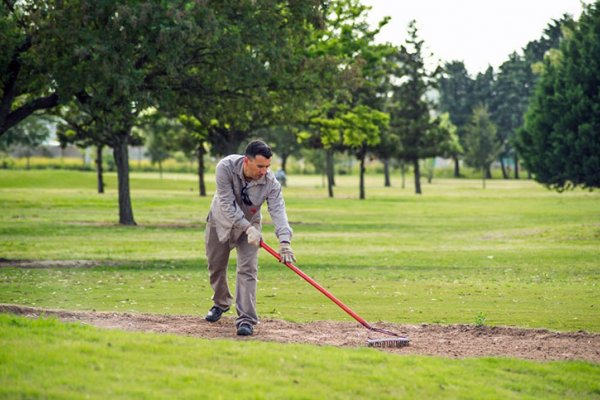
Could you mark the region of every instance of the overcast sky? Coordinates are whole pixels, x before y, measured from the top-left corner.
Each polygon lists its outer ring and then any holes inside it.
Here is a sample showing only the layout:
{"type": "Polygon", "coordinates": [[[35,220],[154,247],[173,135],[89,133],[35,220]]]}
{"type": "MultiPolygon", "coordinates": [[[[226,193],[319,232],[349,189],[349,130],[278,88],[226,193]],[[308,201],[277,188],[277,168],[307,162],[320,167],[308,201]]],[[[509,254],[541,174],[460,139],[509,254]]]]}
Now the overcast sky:
{"type": "MultiPolygon", "coordinates": [[[[362,0],[361,3],[372,7],[368,19],[370,23],[375,24],[385,16],[390,16],[391,20],[378,36],[378,41],[400,45],[405,41],[408,23],[411,19],[416,19],[420,37],[424,39],[427,51],[434,54],[434,59],[442,61],[462,60],[470,74],[474,75],[485,70],[489,64],[496,68],[507,59],[510,53],[521,50],[529,41],[536,40],[541,36],[544,29],[553,19],[558,19],[567,12],[578,19],[582,11],[581,0],[386,0],[362,0]]],[[[586,0],[585,4],[589,4],[591,0],[586,0]]]]}

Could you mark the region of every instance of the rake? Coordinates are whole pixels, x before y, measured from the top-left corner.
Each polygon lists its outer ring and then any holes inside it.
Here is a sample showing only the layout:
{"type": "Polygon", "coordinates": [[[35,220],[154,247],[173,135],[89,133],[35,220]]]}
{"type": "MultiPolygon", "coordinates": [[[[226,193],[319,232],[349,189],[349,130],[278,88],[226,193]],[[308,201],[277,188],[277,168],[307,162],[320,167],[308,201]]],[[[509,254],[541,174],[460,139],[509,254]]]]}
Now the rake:
{"type": "MultiPolygon", "coordinates": [[[[409,345],[409,339],[389,330],[378,328],[372,326],[356,313],[319,284],[296,266],[286,261],[285,265],[310,284],[322,293],[343,310],[363,326],[369,330],[395,337],[394,338],[378,339],[369,339],[367,342],[368,346],[373,347],[403,347],[409,345]]],[[[260,246],[263,248],[280,262],[281,262],[281,256],[272,248],[263,241],[261,239],[260,246]]]]}

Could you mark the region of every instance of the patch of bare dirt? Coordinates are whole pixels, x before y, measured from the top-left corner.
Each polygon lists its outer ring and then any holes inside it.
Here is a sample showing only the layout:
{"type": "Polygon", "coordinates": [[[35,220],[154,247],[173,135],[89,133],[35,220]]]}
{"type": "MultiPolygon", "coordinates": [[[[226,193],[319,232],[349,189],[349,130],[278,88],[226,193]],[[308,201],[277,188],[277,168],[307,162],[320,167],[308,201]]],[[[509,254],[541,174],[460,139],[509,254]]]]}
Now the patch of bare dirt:
{"type": "MultiPolygon", "coordinates": [[[[562,360],[584,360],[600,364],[600,334],[581,332],[565,333],[539,329],[525,329],[506,327],[478,327],[466,325],[438,325],[434,324],[406,325],[387,323],[373,324],[410,338],[410,346],[398,348],[382,348],[383,351],[401,355],[426,355],[456,358],[479,357],[512,357],[539,361],[562,360]]],[[[390,337],[369,331],[357,323],[346,322],[321,321],[306,323],[296,323],[279,320],[263,319],[256,329],[253,337],[237,337],[235,331],[234,317],[226,316],[216,323],[209,323],[200,316],[144,314],[54,310],[6,304],[0,304],[0,312],[9,313],[35,318],[42,316],[52,316],[66,322],[78,322],[102,328],[178,334],[209,339],[254,340],[348,347],[365,347],[368,339],[382,339],[390,337]]]]}

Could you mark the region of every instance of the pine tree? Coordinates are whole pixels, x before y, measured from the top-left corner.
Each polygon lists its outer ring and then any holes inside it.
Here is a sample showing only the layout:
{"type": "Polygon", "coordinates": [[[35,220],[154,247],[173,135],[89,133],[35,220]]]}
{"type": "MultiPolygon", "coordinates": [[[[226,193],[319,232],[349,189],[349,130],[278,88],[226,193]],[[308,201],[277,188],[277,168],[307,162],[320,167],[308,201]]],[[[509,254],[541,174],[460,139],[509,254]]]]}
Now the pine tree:
{"type": "Polygon", "coordinates": [[[482,104],[474,108],[470,124],[468,125],[465,140],[466,148],[465,160],[469,165],[482,171],[482,184],[484,189],[486,186],[486,173],[489,169],[491,164],[495,159],[499,153],[502,147],[496,135],[497,129],[490,117],[487,107],[482,104]]]}
{"type": "Polygon", "coordinates": [[[559,50],[550,53],[544,61],[542,74],[525,118],[525,128],[519,132],[517,145],[527,167],[533,174],[537,181],[559,191],[580,186],[586,188],[600,188],[600,73],[600,2],[587,6],[575,29],[561,45],[559,50]]]}

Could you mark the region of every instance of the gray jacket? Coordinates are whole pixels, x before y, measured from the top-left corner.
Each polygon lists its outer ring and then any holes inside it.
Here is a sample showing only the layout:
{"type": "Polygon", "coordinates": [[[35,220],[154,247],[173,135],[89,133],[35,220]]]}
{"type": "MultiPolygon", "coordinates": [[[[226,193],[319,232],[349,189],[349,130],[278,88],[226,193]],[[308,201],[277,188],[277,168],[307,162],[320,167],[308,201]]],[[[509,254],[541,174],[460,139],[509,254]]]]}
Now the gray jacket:
{"type": "Polygon", "coordinates": [[[259,180],[254,180],[246,183],[243,173],[243,155],[230,155],[221,160],[216,166],[216,189],[207,221],[216,228],[217,233],[220,242],[236,241],[240,236],[251,224],[261,230],[261,206],[266,200],[268,210],[275,227],[275,233],[280,242],[284,241],[291,242],[292,230],[288,222],[285,205],[280,185],[270,169],[265,176],[259,180]],[[241,198],[241,190],[247,185],[246,191],[253,205],[246,205],[241,198]]]}

